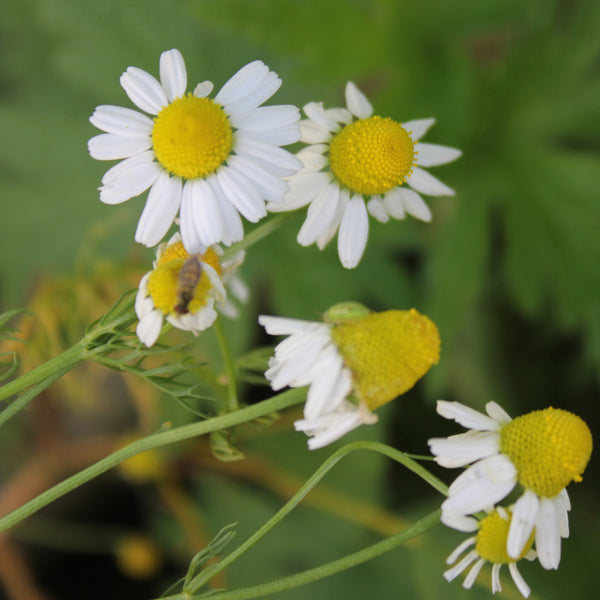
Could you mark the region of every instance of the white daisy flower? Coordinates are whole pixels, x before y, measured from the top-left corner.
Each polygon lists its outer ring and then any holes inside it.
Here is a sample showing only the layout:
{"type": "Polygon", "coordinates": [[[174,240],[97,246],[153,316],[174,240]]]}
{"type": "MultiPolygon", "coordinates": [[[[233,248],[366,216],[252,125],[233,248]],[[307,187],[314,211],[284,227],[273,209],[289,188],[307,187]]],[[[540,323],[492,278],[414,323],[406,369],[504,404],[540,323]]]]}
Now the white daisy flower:
{"type": "Polygon", "coordinates": [[[448,565],[455,563],[461,554],[470,547],[475,546],[458,563],[446,571],[443,575],[448,582],[452,581],[468,567],[473,564],[463,583],[464,589],[471,589],[479,573],[486,562],[492,563],[491,580],[493,593],[502,591],[500,580],[500,572],[502,565],[506,564],[514,582],[522,595],[526,598],[530,595],[530,589],[521,575],[517,567],[517,562],[522,559],[535,560],[536,552],[531,549],[533,544],[533,534],[526,541],[524,548],[518,557],[512,558],[506,553],[506,545],[510,524],[513,516],[510,509],[499,507],[480,520],[472,517],[461,517],[456,528],[452,522],[447,524],[462,531],[476,532],[475,535],[465,540],[451,553],[446,561],[448,565]]]}
{"type": "Polygon", "coordinates": [[[358,303],[341,303],[330,308],[324,315],[325,322],[314,322],[264,315],[259,316],[259,322],[270,335],[285,335],[290,336],[277,345],[265,375],[274,390],[279,390],[286,386],[295,387],[309,386],[303,419],[296,422],[295,428],[309,435],[308,445],[310,449],[320,448],[338,439],[361,424],[372,424],[378,420],[372,411],[410,389],[439,359],[439,334],[435,325],[430,320],[413,309],[407,311],[393,310],[373,314],[358,303]]]}
{"type": "Polygon", "coordinates": [[[187,251],[193,254],[202,252],[202,248],[221,242],[228,245],[243,238],[243,227],[240,214],[251,222],[256,222],[266,215],[265,201],[281,202],[289,186],[282,180],[302,167],[297,158],[279,147],[299,141],[299,109],[290,105],[260,106],[277,91],[281,83],[279,77],[259,60],[251,62],[237,72],[212,99],[207,98],[214,86],[210,81],[201,82],[192,93],[186,93],[187,75],[183,57],[177,49],[162,52],[160,59],[160,82],[148,73],[136,67],[130,67],[121,75],[120,83],[133,103],[151,117],[129,108],[105,105],[97,107],[89,121],[104,132],[88,141],[91,157],[100,160],[123,159],[104,174],[99,199],[106,204],[119,204],[150,189],[145,208],[138,223],[135,240],[149,247],[155,246],[165,235],[179,212],[182,239],[187,251]]]}
{"type": "Polygon", "coordinates": [[[419,142],[434,122],[432,118],[409,121],[401,124],[391,119],[373,115],[373,108],[367,99],[353,83],[349,82],[346,87],[346,108],[324,109],[322,103],[310,103],[303,107],[308,119],[301,121],[302,141],[309,145],[296,154],[303,164],[303,169],[289,179],[290,190],[283,203],[267,205],[269,211],[288,211],[309,205],[307,216],[296,240],[305,247],[315,242],[322,250],[338,231],[338,251],[342,266],[353,269],[359,262],[366,246],[369,226],[368,213],[380,222],[387,222],[390,218],[403,219],[407,213],[424,221],[431,221],[432,215],[419,193],[434,196],[454,195],[454,191],[421,168],[440,165],[453,161],[462,154],[455,148],[419,142]]]}
{"type": "Polygon", "coordinates": [[[231,260],[220,263],[219,256],[222,252],[218,246],[206,249],[201,253],[191,256],[184,248],[180,235],[176,233],[167,243],[160,244],[157,250],[157,257],[153,264],[153,270],[145,274],[140,282],[135,304],[136,313],[139,319],[136,332],[140,340],[149,347],[155,343],[160,334],[165,318],[173,327],[196,334],[212,325],[217,316],[216,307],[226,314],[232,314],[227,301],[226,287],[235,281],[241,285],[235,274],[235,270],[243,260],[243,253],[239,253],[231,260]]]}
{"type": "Polygon", "coordinates": [[[520,556],[535,527],[536,548],[541,565],[547,569],[558,569],[561,552],[561,537],[569,537],[568,514],[571,504],[565,487],[572,481],[579,481],[590,457],[592,448],[592,437],[589,429],[583,420],[567,411],[551,408],[531,412],[513,419],[493,401],[486,405],[487,416],[459,403],[439,400],[437,404],[438,413],[468,428],[468,432],[446,438],[432,438],[428,443],[437,463],[445,467],[454,468],[473,464],[457,477],[448,490],[448,497],[442,504],[442,522],[450,522],[458,516],[472,514],[482,510],[488,510],[505,497],[519,484],[524,491],[515,504],[507,540],[507,552],[512,559],[520,556]]]}

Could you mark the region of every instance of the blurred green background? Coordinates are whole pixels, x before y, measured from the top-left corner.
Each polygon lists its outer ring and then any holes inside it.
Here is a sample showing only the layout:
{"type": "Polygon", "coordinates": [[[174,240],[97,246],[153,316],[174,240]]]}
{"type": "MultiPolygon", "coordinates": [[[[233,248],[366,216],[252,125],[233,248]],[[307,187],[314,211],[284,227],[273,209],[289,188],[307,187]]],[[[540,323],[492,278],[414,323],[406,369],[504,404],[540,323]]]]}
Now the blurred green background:
{"type": "MultiPolygon", "coordinates": [[[[334,242],[323,252],[295,243],[304,212],[249,251],[242,273],[253,294],[239,321],[227,325],[237,357],[266,340],[255,322],[259,312],[314,319],[336,301],[358,300],[375,310],[415,307],[438,323],[442,339],[442,361],[409,394],[380,410],[380,424],[354,433],[348,439],[379,439],[406,451],[425,454],[427,437],[455,433],[433,410],[440,396],[480,408],[492,398],[515,415],[551,405],[579,413],[597,434],[600,373],[600,3],[592,1],[440,0],[262,0],[142,1],[22,0],[2,6],[0,24],[0,306],[5,310],[31,303],[40,321],[31,326],[39,345],[29,345],[31,366],[76,337],[148,268],[154,253],[132,242],[145,197],[114,207],[100,204],[96,188],[108,165],[89,158],[85,141],[97,133],[87,120],[98,104],[131,106],[117,79],[132,64],[157,75],[160,52],[176,46],[186,58],[189,85],[210,78],[218,89],[238,68],[258,57],[279,73],[284,83],[272,102],[298,104],[321,99],[329,106],[342,106],[345,81],[352,80],[370,97],[377,113],[402,121],[433,116],[438,119],[425,141],[462,148],[462,159],[432,172],[456,190],[456,197],[427,199],[435,219],[428,225],[410,219],[380,224],[373,221],[366,253],[356,270],[341,269],[334,242]],[[38,341],[52,329],[52,343],[38,341]]],[[[192,446],[170,450],[162,459],[175,465],[173,480],[109,473],[31,519],[5,545],[31,589],[0,568],[6,598],[149,598],[157,595],[183,574],[190,557],[225,524],[238,521],[237,544],[264,522],[332,450],[307,452],[304,437],[290,431],[292,418],[283,418],[272,428],[241,436],[237,446],[249,457],[247,463],[210,463],[206,449],[192,446]],[[143,532],[160,558],[139,580],[114,560],[113,543],[122,530],[143,532]]],[[[297,511],[229,571],[221,585],[243,587],[302,570],[353,552],[436,508],[440,499],[416,478],[377,456],[351,455],[326,479],[324,497],[297,511]]],[[[178,423],[189,417],[169,401],[91,370],[74,374],[67,384],[2,429],[0,475],[5,482],[25,481],[38,452],[90,436],[108,436],[107,454],[116,435],[152,429],[162,419],[178,423]]],[[[333,598],[477,599],[490,597],[488,566],[471,592],[441,579],[445,558],[464,536],[438,527],[414,543],[341,575],[275,596],[282,599],[333,598]]],[[[600,550],[598,462],[593,456],[582,484],[572,486],[571,537],[564,542],[560,570],[547,573],[536,563],[521,566],[535,598],[596,598],[600,580],[596,566],[600,550]]],[[[209,361],[215,348],[210,331],[200,337],[200,356],[209,361]]],[[[506,597],[518,597],[507,571],[503,574],[506,597]]],[[[265,389],[249,390],[248,402],[267,395],[265,389]]],[[[101,457],[91,452],[78,468],[101,457]]],[[[448,482],[455,474],[435,471],[448,482]]]]}

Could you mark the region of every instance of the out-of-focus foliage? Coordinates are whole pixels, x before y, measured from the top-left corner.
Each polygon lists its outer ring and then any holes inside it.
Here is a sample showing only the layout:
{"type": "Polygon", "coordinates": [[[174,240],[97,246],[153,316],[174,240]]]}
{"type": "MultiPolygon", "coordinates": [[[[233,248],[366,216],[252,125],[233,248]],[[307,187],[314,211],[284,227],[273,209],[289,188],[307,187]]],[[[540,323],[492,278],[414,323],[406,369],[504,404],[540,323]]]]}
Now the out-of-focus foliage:
{"type": "MultiPolygon", "coordinates": [[[[597,431],[600,360],[600,109],[600,4],[591,0],[455,0],[351,0],[172,0],[142,1],[21,0],[3,8],[0,29],[0,299],[3,311],[23,305],[40,284],[67,274],[113,277],[108,271],[87,266],[108,258],[124,265],[150,263],[154,254],[132,242],[144,197],[114,207],[100,204],[96,189],[107,166],[89,158],[85,141],[98,132],[86,121],[97,104],[131,105],[117,79],[130,64],[157,74],[160,51],[177,46],[184,54],[191,84],[210,78],[217,88],[244,63],[259,57],[280,74],[284,83],[275,101],[298,104],[321,99],[329,106],[341,106],[345,82],[352,79],[369,96],[377,112],[402,121],[433,116],[438,119],[425,141],[462,148],[462,159],[432,172],[456,190],[456,197],[428,199],[434,222],[371,222],[370,240],[360,266],[351,272],[340,268],[334,241],[323,253],[294,242],[303,217],[300,213],[270,237],[250,249],[242,273],[253,294],[239,321],[225,325],[236,356],[265,343],[256,324],[257,311],[313,319],[337,301],[357,300],[376,310],[415,307],[438,323],[442,339],[441,363],[406,397],[381,411],[379,424],[348,437],[385,439],[403,450],[425,453],[427,437],[450,434],[433,411],[434,400],[442,395],[477,407],[494,398],[514,415],[551,404],[577,412],[597,431]]],[[[307,452],[304,437],[290,431],[290,417],[264,429],[236,431],[234,445],[247,459],[206,467],[207,447],[186,446],[169,453],[171,483],[152,488],[133,486],[141,522],[159,544],[173,571],[153,588],[127,588],[127,598],[156,595],[185,572],[185,565],[225,524],[238,521],[235,546],[265,521],[329,452],[307,452]],[[280,470],[295,475],[287,491],[274,485],[280,470]],[[169,507],[172,519],[155,508],[159,501],[169,507]]],[[[361,500],[360,516],[368,505],[412,520],[434,508],[437,499],[422,485],[379,458],[351,456],[324,481],[335,493],[310,508],[298,510],[227,573],[226,585],[247,586],[334,559],[376,540],[384,531],[333,517],[347,497],[361,500]]],[[[468,591],[442,580],[443,559],[463,537],[440,527],[415,543],[342,575],[280,595],[281,599],[345,597],[488,598],[486,587],[468,591]]],[[[593,597],[599,586],[594,561],[599,551],[598,470],[593,459],[583,483],[574,489],[571,537],[564,544],[560,571],[549,573],[534,564],[521,568],[536,598],[559,598],[566,588],[573,597],[593,597]]],[[[194,418],[174,402],[153,397],[133,383],[106,385],[95,366],[78,378],[74,371],[65,383],[94,406],[106,390],[113,408],[128,394],[137,417],[126,422],[146,433],[163,420],[194,418]]],[[[28,457],[28,426],[19,433],[2,431],[0,474],[17,473],[16,446],[28,457]]],[[[211,331],[202,335],[196,359],[207,362],[216,353],[211,331]]],[[[98,317],[96,301],[77,300],[74,289],[73,307],[90,306],[89,323],[98,317]]],[[[517,597],[505,572],[506,597],[517,597]]],[[[47,418],[34,410],[29,421],[47,418]]],[[[82,426],[80,413],[68,425],[82,426]]],[[[490,584],[487,569],[478,581],[490,584]]],[[[63,329],[74,326],[66,316],[63,329]]]]}

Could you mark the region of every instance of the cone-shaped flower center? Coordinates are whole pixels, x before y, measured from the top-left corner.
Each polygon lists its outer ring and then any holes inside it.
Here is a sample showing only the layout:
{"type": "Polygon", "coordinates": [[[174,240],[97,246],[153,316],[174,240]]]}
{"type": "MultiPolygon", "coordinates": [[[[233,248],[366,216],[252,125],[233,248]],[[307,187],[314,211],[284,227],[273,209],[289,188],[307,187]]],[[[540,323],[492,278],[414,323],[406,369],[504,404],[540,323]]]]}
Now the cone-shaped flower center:
{"type": "Polygon", "coordinates": [[[439,359],[440,340],[437,328],[430,319],[412,309],[408,311],[394,310],[370,314],[364,317],[334,325],[332,329],[332,337],[340,352],[346,365],[353,373],[355,391],[358,397],[369,409],[373,410],[409,390],[439,359]]]}
{"type": "MultiPolygon", "coordinates": [[[[180,280],[180,274],[186,260],[189,256],[180,241],[167,248],[158,261],[156,267],[149,276],[148,283],[148,291],[156,308],[166,315],[174,313],[179,302],[180,280]]],[[[190,313],[195,313],[207,303],[209,293],[212,288],[212,284],[206,272],[201,271],[197,282],[190,291],[191,299],[185,310],[190,313]]],[[[199,257],[202,262],[211,266],[220,275],[221,271],[217,256],[213,250],[208,249],[205,254],[199,257]]]]}
{"type": "Polygon", "coordinates": [[[405,129],[398,123],[389,118],[375,116],[353,122],[342,129],[331,141],[329,158],[332,171],[340,183],[356,193],[370,195],[384,193],[404,183],[414,164],[414,146],[411,138],[405,129]]]}
{"type": "Polygon", "coordinates": [[[526,488],[530,489],[540,496],[550,498],[554,497],[572,481],[581,481],[581,476],[589,460],[592,449],[592,435],[586,423],[576,415],[561,409],[549,408],[520,416],[503,426],[500,433],[500,450],[507,455],[516,467],[518,480],[526,488]]]}
{"type": "Polygon", "coordinates": [[[498,511],[494,511],[480,521],[475,548],[480,557],[488,561],[493,564],[505,564],[518,561],[526,555],[532,547],[535,535],[533,530],[519,557],[512,559],[508,554],[506,548],[511,516],[510,512],[506,515],[501,515],[498,511]]]}
{"type": "Polygon", "coordinates": [[[232,130],[227,117],[220,105],[207,98],[199,98],[189,94],[166,105],[157,115],[152,133],[153,149],[159,162],[171,173],[186,179],[193,179],[205,177],[217,169],[227,159],[232,147],[232,130]]]}

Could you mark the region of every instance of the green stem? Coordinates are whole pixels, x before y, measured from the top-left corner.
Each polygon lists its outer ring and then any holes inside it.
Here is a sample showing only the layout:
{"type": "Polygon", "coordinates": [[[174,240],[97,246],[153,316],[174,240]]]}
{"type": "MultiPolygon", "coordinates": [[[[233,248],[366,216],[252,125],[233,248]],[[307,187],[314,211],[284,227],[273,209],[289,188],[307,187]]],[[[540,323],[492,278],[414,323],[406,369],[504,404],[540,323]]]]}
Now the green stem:
{"type": "Polygon", "coordinates": [[[340,460],[352,452],[359,450],[366,450],[381,453],[402,464],[423,479],[443,495],[447,494],[447,487],[428,471],[405,453],[378,442],[359,441],[347,445],[338,450],[325,460],[315,472],[283,507],[256,532],[235,550],[218,563],[209,567],[196,576],[187,587],[186,592],[192,594],[202,587],[205,583],[237,559],[261,539],[295,508],[302,500],[340,460]]]}
{"type": "Polygon", "coordinates": [[[54,377],[58,371],[63,374],[72,368],[84,359],[86,348],[86,342],[82,340],[59,355],[52,359],[6,384],[0,388],[0,401],[19,393],[31,386],[47,380],[48,384],[37,391],[40,392],[58,378],[54,377]]]}
{"type": "MultiPolygon", "coordinates": [[[[436,510],[405,530],[361,550],[320,566],[270,582],[238,590],[210,593],[210,600],[247,600],[262,597],[310,583],[338,573],[377,557],[399,546],[409,540],[421,534],[439,523],[441,511],[436,510]]],[[[188,592],[172,595],[161,600],[190,600],[190,598],[200,598],[204,596],[190,596],[188,592]]]]}
{"type": "Polygon", "coordinates": [[[229,345],[223,327],[221,318],[219,316],[213,325],[219,344],[225,367],[227,380],[228,400],[227,412],[233,412],[239,409],[239,404],[237,390],[236,372],[229,345]]]}
{"type": "Polygon", "coordinates": [[[229,414],[193,423],[169,430],[162,430],[129,444],[49,489],[7,515],[0,519],[0,532],[11,527],[50,503],[86,482],[96,477],[122,462],[128,458],[145,451],[192,438],[208,433],[228,428],[286,408],[304,401],[306,393],[305,387],[286,391],[269,399],[229,414]]]}

